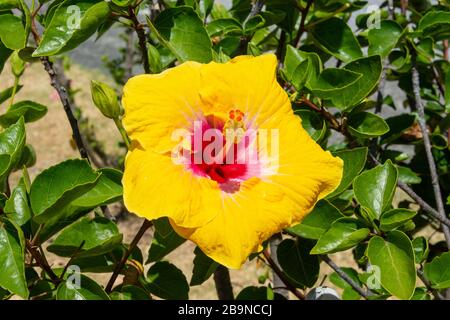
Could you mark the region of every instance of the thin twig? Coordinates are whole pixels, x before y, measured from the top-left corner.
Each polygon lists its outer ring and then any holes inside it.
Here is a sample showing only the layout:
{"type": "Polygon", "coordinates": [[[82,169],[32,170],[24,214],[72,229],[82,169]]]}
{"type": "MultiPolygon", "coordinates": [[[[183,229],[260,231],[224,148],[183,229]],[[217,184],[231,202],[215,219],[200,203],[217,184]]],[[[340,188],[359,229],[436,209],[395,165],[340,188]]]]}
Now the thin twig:
{"type": "Polygon", "coordinates": [[[132,252],[135,248],[146,231],[153,225],[151,221],[144,219],[143,223],[126,251],[121,259],[117,264],[110,279],[107,284],[105,290],[108,294],[109,293],[111,292],[114,284],[118,276],[132,252]]]}
{"type": "Polygon", "coordinates": [[[279,277],[283,282],[287,289],[293,293],[297,298],[301,300],[305,300],[305,298],[304,294],[299,291],[296,287],[292,285],[290,281],[283,272],[273,260],[268,250],[266,248],[264,251],[263,249],[263,254],[268,263],[272,269],[279,277]]]}
{"type": "Polygon", "coordinates": [[[68,268],[71,264],[74,259],[80,251],[84,245],[85,244],[85,240],[83,240],[78,248],[74,251],[69,260],[66,264],[60,276],[60,279],[63,280],[68,268]]]}
{"type": "Polygon", "coordinates": [[[417,273],[417,274],[420,279],[427,288],[427,289],[431,291],[436,298],[440,300],[445,300],[445,298],[439,291],[432,288],[431,285],[431,284],[425,277],[422,270],[418,268],[417,273]]]}
{"type": "Polygon", "coordinates": [[[234,300],[233,288],[231,283],[230,276],[228,268],[225,267],[221,265],[219,265],[215,271],[213,276],[215,284],[216,290],[219,300],[234,300]]]}
{"type": "Polygon", "coordinates": [[[57,286],[61,281],[59,278],[53,271],[46,261],[39,252],[36,248],[36,247],[31,244],[27,239],[26,242],[26,248],[31,255],[34,259],[41,269],[43,269],[45,273],[49,276],[52,282],[57,286]]]}
{"type": "MultiPolygon", "coordinates": [[[[412,79],[412,84],[415,101],[415,106],[419,115],[418,122],[422,132],[424,147],[430,172],[431,181],[435,198],[437,210],[442,218],[446,218],[446,215],[439,183],[439,179],[434,158],[432,152],[430,139],[428,133],[427,126],[425,118],[425,112],[423,103],[420,94],[420,82],[419,73],[417,69],[414,51],[413,54],[412,79]]],[[[450,229],[446,226],[442,224],[442,230],[444,234],[446,239],[447,246],[450,250],[450,229]]]]}
{"type": "Polygon", "coordinates": [[[340,277],[346,282],[356,291],[363,297],[367,300],[373,293],[369,290],[366,291],[362,288],[352,279],[326,255],[324,255],[320,258],[333,269],[339,277],[340,277]]]}
{"type": "Polygon", "coordinates": [[[41,57],[41,61],[51,80],[51,84],[56,90],[58,94],[71,127],[74,140],[76,144],[81,157],[89,160],[89,159],[78,125],[78,121],[74,115],[67,90],[65,86],[61,84],[59,80],[53,64],[48,57],[41,57]]]}
{"type": "Polygon", "coordinates": [[[300,40],[303,34],[306,30],[305,27],[306,18],[309,12],[310,8],[313,3],[313,0],[308,0],[306,6],[300,10],[301,12],[301,17],[299,29],[295,38],[293,42],[293,46],[294,46],[297,48],[301,47],[300,46],[300,40]]]}
{"type": "Polygon", "coordinates": [[[144,70],[147,74],[151,73],[148,54],[147,49],[147,37],[143,26],[139,21],[135,13],[133,8],[129,8],[129,18],[132,22],[133,23],[133,27],[138,37],[138,40],[141,51],[144,70]]]}

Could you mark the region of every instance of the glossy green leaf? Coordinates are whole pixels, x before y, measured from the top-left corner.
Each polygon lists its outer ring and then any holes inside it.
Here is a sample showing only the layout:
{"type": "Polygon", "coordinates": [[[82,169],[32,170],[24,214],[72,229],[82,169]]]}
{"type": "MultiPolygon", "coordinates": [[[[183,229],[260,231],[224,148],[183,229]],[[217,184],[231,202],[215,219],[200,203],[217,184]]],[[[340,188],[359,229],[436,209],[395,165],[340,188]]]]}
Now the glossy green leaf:
{"type": "Polygon", "coordinates": [[[330,97],[332,105],[342,110],[349,110],[358,104],[372,92],[378,83],[381,75],[382,67],[380,56],[376,55],[358,59],[351,62],[342,68],[363,75],[363,76],[354,83],[344,88],[337,94],[330,97]]]}
{"type": "Polygon", "coordinates": [[[369,44],[368,51],[368,55],[373,55],[378,54],[383,58],[387,57],[392,50],[397,44],[398,41],[402,34],[402,28],[399,24],[394,21],[388,20],[384,20],[380,22],[380,28],[372,28],[369,30],[368,37],[369,44]]]}
{"type": "Polygon", "coordinates": [[[154,22],[154,26],[160,36],[160,41],[181,61],[187,61],[191,60],[206,63],[212,61],[212,44],[209,36],[204,26],[202,21],[196,12],[191,7],[183,6],[166,9],[158,15],[154,22]]]}
{"type": "Polygon", "coordinates": [[[74,160],[67,160],[47,169],[43,171],[36,177],[31,186],[30,199],[32,209],[35,215],[34,220],[40,223],[45,222],[53,216],[59,214],[61,210],[71,202],[94,187],[100,175],[94,171],[86,160],[72,159],[74,160]],[[64,179],[59,178],[64,176],[64,179]]]}
{"type": "MultiPolygon", "coordinates": [[[[330,276],[330,282],[343,290],[342,297],[343,300],[359,300],[361,295],[357,292],[344,280],[334,271],[330,276]]],[[[342,270],[345,274],[357,284],[361,287],[361,282],[358,276],[358,272],[353,268],[343,267],[342,270]]]]}
{"type": "Polygon", "coordinates": [[[235,33],[240,34],[243,32],[241,24],[235,19],[230,18],[226,19],[221,19],[215,20],[209,23],[206,27],[206,29],[210,37],[218,36],[221,35],[225,35],[229,33],[235,33]]]}
{"type": "Polygon", "coordinates": [[[370,138],[374,137],[381,136],[389,131],[389,127],[387,123],[379,116],[372,113],[366,112],[359,112],[355,113],[351,113],[348,118],[348,129],[351,134],[357,137],[362,138],[370,138]]]}
{"type": "Polygon", "coordinates": [[[66,226],[69,225],[95,208],[99,206],[109,204],[119,200],[122,196],[121,178],[122,174],[119,170],[104,168],[97,171],[97,174],[100,174],[99,178],[95,181],[94,186],[77,198],[61,208],[58,213],[53,216],[46,221],[41,230],[39,240],[44,241],[66,226]]]}
{"type": "Polygon", "coordinates": [[[16,187],[14,188],[10,197],[6,202],[3,210],[9,219],[17,224],[17,225],[22,226],[30,220],[32,215],[29,203],[26,187],[23,178],[21,178],[18,183],[16,187]]]}
{"type": "Polygon", "coordinates": [[[405,234],[399,231],[391,231],[385,239],[375,236],[370,239],[367,250],[367,256],[372,266],[377,266],[380,270],[380,281],[382,286],[390,293],[400,299],[410,299],[414,292],[416,280],[416,273],[414,261],[414,254],[411,242],[405,234]]]}
{"type": "Polygon", "coordinates": [[[207,256],[197,247],[194,249],[195,257],[192,264],[194,264],[192,276],[190,283],[190,286],[194,286],[199,285],[203,283],[210,278],[217,268],[219,264],[207,256]]]}
{"type": "Polygon", "coordinates": [[[21,101],[14,104],[10,107],[8,109],[4,114],[0,115],[0,126],[7,127],[15,123],[23,116],[26,123],[27,122],[33,122],[38,120],[44,116],[47,112],[47,107],[38,103],[31,101],[21,101]]]}
{"type": "Polygon", "coordinates": [[[8,59],[12,53],[13,51],[7,48],[0,40],[0,73],[2,72],[5,64],[8,59]]]}
{"type": "Polygon", "coordinates": [[[357,82],[357,80],[361,78],[362,74],[351,71],[350,70],[333,68],[327,68],[321,72],[319,76],[316,80],[311,83],[312,90],[317,96],[326,99],[331,99],[332,96],[340,94],[341,91],[346,88],[357,82]]]}
{"type": "Polygon", "coordinates": [[[450,12],[444,11],[434,10],[436,11],[430,11],[422,17],[418,24],[418,30],[424,33],[424,36],[435,35],[440,34],[438,33],[448,32],[450,27],[450,12]]]}
{"type": "Polygon", "coordinates": [[[367,237],[370,231],[366,226],[356,219],[344,217],[339,219],[332,223],[331,227],[319,238],[316,244],[311,250],[311,254],[319,254],[332,253],[340,251],[343,251],[352,247],[367,237]]]}
{"type": "MultiPolygon", "coordinates": [[[[4,102],[9,99],[12,95],[14,87],[10,87],[0,92],[0,104],[4,102]]],[[[22,85],[18,85],[16,89],[16,93],[17,93],[21,90],[23,86],[22,85]]],[[[1,49],[0,47],[0,57],[2,56],[1,49]]],[[[0,66],[0,73],[1,71],[1,64],[0,66]]],[[[0,42],[0,46],[1,48],[1,44],[0,42]]],[[[0,59],[1,61],[1,57],[0,59]]]]}
{"type": "Polygon", "coordinates": [[[319,277],[320,265],[319,257],[309,254],[314,244],[312,241],[301,239],[294,240],[290,239],[286,239],[279,244],[277,250],[277,256],[279,264],[286,275],[299,287],[313,287],[319,277]]]}
{"type": "Polygon", "coordinates": [[[286,54],[284,62],[284,67],[282,70],[282,72],[288,82],[290,82],[297,90],[301,90],[305,86],[309,88],[311,87],[311,82],[316,81],[317,77],[318,77],[322,70],[322,64],[319,56],[315,53],[301,51],[289,45],[288,45],[286,49],[286,54]]]}
{"type": "Polygon", "coordinates": [[[431,281],[433,288],[438,289],[450,288],[450,252],[444,252],[439,256],[435,257],[430,263],[425,264],[424,269],[424,273],[427,279],[431,281]]]}
{"type": "Polygon", "coordinates": [[[274,292],[272,288],[268,287],[262,287],[250,286],[241,290],[241,292],[237,295],[236,300],[256,300],[260,301],[269,300],[286,300],[283,296],[279,294],[274,292]]]}
{"type": "Polygon", "coordinates": [[[386,123],[389,125],[390,130],[381,137],[381,143],[392,143],[402,135],[404,131],[411,127],[414,123],[416,118],[414,115],[408,114],[403,114],[395,116],[386,119],[386,123]]]}
{"type": "Polygon", "coordinates": [[[339,59],[345,62],[349,62],[362,57],[362,52],[358,42],[355,37],[350,27],[341,19],[333,17],[315,25],[309,30],[310,34],[318,45],[325,51],[339,59]]]}
{"type": "Polygon", "coordinates": [[[424,237],[421,236],[413,239],[412,244],[416,263],[419,264],[423,262],[427,259],[429,253],[429,249],[428,240],[424,237]]]}
{"type": "Polygon", "coordinates": [[[0,39],[4,46],[12,50],[19,50],[25,47],[26,41],[26,35],[25,30],[20,17],[14,15],[10,13],[4,13],[0,15],[0,39]]]}
{"type": "Polygon", "coordinates": [[[82,274],[80,274],[80,285],[79,287],[73,278],[73,280],[69,279],[61,283],[58,287],[56,293],[56,299],[59,300],[110,300],[109,296],[106,293],[99,284],[98,284],[93,280],[82,274]]]}
{"type": "Polygon", "coordinates": [[[154,236],[149,250],[147,263],[158,261],[177,248],[187,240],[183,238],[176,233],[171,226],[167,218],[161,218],[154,221],[155,229],[154,236]]]}
{"type": "Polygon", "coordinates": [[[20,4],[19,0],[3,0],[1,1],[0,2],[0,11],[7,11],[12,9],[17,8],[21,5],[20,4]]]}
{"type": "Polygon", "coordinates": [[[380,165],[372,169],[365,171],[356,178],[353,183],[353,188],[357,201],[370,212],[373,218],[379,218],[384,211],[390,207],[394,194],[397,182],[397,170],[389,159],[384,165],[380,165]]]}
{"type": "Polygon", "coordinates": [[[23,233],[19,226],[4,218],[0,218],[0,264],[1,268],[0,277],[0,286],[15,294],[20,296],[26,300],[28,297],[29,293],[25,276],[25,241],[23,233]]]}
{"type": "Polygon", "coordinates": [[[85,41],[95,33],[99,25],[110,16],[111,12],[108,3],[104,1],[92,0],[66,0],[57,7],[48,26],[46,28],[41,42],[36,50],[33,54],[34,57],[49,56],[66,52],[75,48],[85,41]]]}
{"type": "Polygon", "coordinates": [[[352,183],[354,179],[363,169],[365,165],[367,156],[368,149],[365,147],[361,147],[357,148],[339,151],[334,153],[334,155],[342,159],[344,163],[343,174],[341,181],[339,185],[332,193],[327,196],[328,200],[340,194],[346,190],[352,183]]]}
{"type": "Polygon", "coordinates": [[[86,257],[100,255],[111,251],[122,242],[122,234],[120,234],[116,224],[105,218],[97,217],[93,219],[84,218],[74,223],[62,231],[58,236],[47,248],[47,250],[60,256],[67,257],[71,257],[75,256],[80,257],[86,257]]]}
{"type": "Polygon", "coordinates": [[[0,134],[0,186],[4,183],[9,174],[16,166],[20,159],[25,143],[26,136],[25,131],[25,127],[23,117],[17,123],[12,125],[2,132],[0,134]]]}
{"type": "Polygon", "coordinates": [[[420,184],[422,180],[420,176],[416,173],[412,171],[409,167],[399,166],[397,166],[398,174],[398,179],[403,182],[407,184],[420,184]]]}
{"type": "Polygon", "coordinates": [[[402,208],[398,208],[396,209],[392,209],[383,213],[380,220],[380,228],[384,231],[389,231],[394,229],[402,225],[414,217],[417,213],[417,211],[410,210],[402,208]]]}
{"type": "Polygon", "coordinates": [[[146,288],[153,294],[163,299],[181,300],[188,299],[189,285],[182,271],[169,262],[157,262],[148,270],[147,277],[146,288]]]}
{"type": "Polygon", "coordinates": [[[295,114],[299,116],[302,120],[302,126],[308,133],[313,140],[320,142],[324,138],[327,131],[327,126],[326,128],[325,120],[316,112],[309,110],[303,109],[295,110],[295,114]]]}
{"type": "Polygon", "coordinates": [[[331,227],[332,223],[338,219],[343,217],[342,213],[334,206],[325,200],[320,200],[315,206],[311,213],[306,216],[301,223],[287,229],[291,233],[293,233],[298,236],[309,239],[318,239],[331,227]]]}
{"type": "Polygon", "coordinates": [[[111,299],[114,300],[151,300],[150,296],[145,291],[145,290],[139,287],[131,285],[127,285],[120,288],[120,291],[113,291],[110,295],[111,299]]]}

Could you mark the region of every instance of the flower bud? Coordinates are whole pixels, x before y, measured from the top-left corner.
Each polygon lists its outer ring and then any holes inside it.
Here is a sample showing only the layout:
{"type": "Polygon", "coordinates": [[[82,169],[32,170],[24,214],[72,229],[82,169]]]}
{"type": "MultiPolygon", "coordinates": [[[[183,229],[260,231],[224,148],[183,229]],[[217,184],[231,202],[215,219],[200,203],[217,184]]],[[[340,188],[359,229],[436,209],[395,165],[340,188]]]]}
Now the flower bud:
{"type": "Polygon", "coordinates": [[[25,67],[25,63],[19,56],[18,51],[16,51],[12,53],[10,60],[12,73],[13,73],[15,77],[19,77],[23,74],[25,67]]]}
{"type": "Polygon", "coordinates": [[[114,119],[118,118],[121,113],[116,93],[110,86],[105,83],[100,82],[92,80],[91,83],[91,91],[92,99],[97,108],[100,110],[103,115],[109,118],[114,119]]]}

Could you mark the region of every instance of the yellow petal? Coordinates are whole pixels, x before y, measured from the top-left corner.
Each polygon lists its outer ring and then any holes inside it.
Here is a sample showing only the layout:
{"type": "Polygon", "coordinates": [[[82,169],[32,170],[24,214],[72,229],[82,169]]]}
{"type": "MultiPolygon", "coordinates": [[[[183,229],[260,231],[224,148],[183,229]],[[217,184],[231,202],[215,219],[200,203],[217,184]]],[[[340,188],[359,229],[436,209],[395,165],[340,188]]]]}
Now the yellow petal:
{"type": "Polygon", "coordinates": [[[170,157],[151,151],[147,151],[140,148],[135,148],[127,154],[125,165],[126,169],[122,181],[124,189],[124,203],[128,210],[150,220],[168,216],[178,225],[186,227],[195,227],[203,225],[212,220],[217,214],[217,209],[220,205],[220,192],[216,182],[206,178],[195,176],[181,165],[174,165],[170,157]]]}
{"type": "Polygon", "coordinates": [[[160,74],[152,75],[145,74],[131,78],[124,87],[124,92],[122,101],[125,111],[123,123],[131,139],[138,141],[145,149],[152,149],[158,152],[168,152],[176,145],[176,141],[172,140],[171,136],[175,129],[190,128],[193,122],[201,112],[199,105],[201,101],[198,93],[201,87],[199,69],[201,65],[195,62],[186,62],[179,66],[167,70],[160,74]]]}

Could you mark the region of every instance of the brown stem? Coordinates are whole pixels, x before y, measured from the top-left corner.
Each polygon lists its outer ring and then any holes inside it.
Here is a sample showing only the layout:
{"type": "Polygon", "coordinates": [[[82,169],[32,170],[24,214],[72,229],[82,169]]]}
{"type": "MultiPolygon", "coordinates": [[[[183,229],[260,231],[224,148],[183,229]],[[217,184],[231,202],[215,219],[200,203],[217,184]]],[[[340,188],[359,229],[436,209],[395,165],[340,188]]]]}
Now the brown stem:
{"type": "Polygon", "coordinates": [[[57,286],[61,281],[59,277],[55,274],[47,262],[43,257],[36,247],[31,244],[29,240],[26,240],[26,248],[31,255],[39,266],[39,267],[43,269],[45,273],[49,276],[52,282],[57,286]]]}
{"type": "Polygon", "coordinates": [[[216,290],[219,300],[234,300],[233,288],[231,283],[230,276],[228,268],[225,267],[221,265],[219,265],[215,272],[213,276],[215,284],[216,290]]]}
{"type": "Polygon", "coordinates": [[[283,282],[287,289],[293,293],[297,298],[301,300],[305,300],[305,296],[294,286],[291,283],[284,273],[273,260],[268,250],[266,248],[263,252],[263,254],[268,263],[272,269],[279,277],[283,282]]]}
{"type": "MultiPolygon", "coordinates": [[[[446,218],[446,215],[439,183],[439,179],[435,162],[432,152],[430,138],[428,134],[427,126],[425,118],[425,111],[420,92],[420,79],[415,60],[416,56],[413,50],[412,82],[413,92],[414,94],[415,106],[418,112],[418,122],[422,132],[424,147],[429,168],[432,186],[435,198],[436,206],[437,210],[442,218],[446,218]]],[[[448,248],[450,249],[450,229],[446,226],[442,224],[442,230],[444,234],[448,248]]]]}
{"type": "Polygon", "coordinates": [[[121,259],[117,264],[110,279],[109,280],[105,289],[106,292],[109,293],[111,292],[114,284],[118,276],[132,252],[137,245],[144,234],[153,224],[151,221],[144,219],[143,223],[126,251],[121,259]]]}
{"type": "Polygon", "coordinates": [[[139,22],[137,17],[133,8],[129,8],[129,17],[133,24],[133,27],[136,32],[138,39],[139,45],[141,50],[143,66],[144,70],[147,74],[151,73],[148,54],[147,49],[147,39],[145,31],[143,25],[139,22]]]}
{"type": "Polygon", "coordinates": [[[308,0],[306,6],[300,10],[301,12],[301,17],[299,29],[295,38],[293,42],[293,46],[294,46],[297,48],[301,47],[300,46],[300,41],[303,34],[306,31],[305,26],[306,18],[309,12],[310,8],[313,3],[313,0],[308,0]]]}

